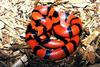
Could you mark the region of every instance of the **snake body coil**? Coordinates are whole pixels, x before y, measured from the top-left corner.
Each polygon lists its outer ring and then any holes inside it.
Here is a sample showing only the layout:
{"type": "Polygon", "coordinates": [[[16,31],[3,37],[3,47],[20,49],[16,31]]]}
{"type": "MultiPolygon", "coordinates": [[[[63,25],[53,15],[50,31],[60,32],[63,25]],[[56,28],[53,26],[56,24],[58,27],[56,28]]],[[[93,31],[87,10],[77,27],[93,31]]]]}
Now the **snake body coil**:
{"type": "Polygon", "coordinates": [[[53,60],[59,60],[65,58],[67,56],[68,56],[74,52],[79,45],[79,38],[81,33],[82,27],[82,23],[80,19],[80,18],[77,17],[72,14],[68,15],[70,14],[63,12],[58,12],[53,8],[55,7],[42,6],[39,6],[35,7],[32,13],[32,20],[27,27],[26,34],[26,39],[27,45],[28,43],[33,50],[33,53],[38,56],[45,59],[51,60],[55,61],[53,60]],[[53,35],[56,38],[52,38],[53,35]]]}

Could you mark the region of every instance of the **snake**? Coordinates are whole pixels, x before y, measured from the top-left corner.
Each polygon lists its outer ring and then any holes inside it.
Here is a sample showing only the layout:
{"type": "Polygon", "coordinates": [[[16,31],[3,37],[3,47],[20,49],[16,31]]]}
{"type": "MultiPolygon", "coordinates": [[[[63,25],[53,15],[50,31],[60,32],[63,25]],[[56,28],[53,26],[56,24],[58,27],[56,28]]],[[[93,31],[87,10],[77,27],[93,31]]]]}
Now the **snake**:
{"type": "Polygon", "coordinates": [[[62,12],[58,11],[52,6],[48,6],[44,5],[46,6],[38,5],[40,6],[36,6],[33,10],[31,14],[31,20],[27,27],[27,29],[25,35],[25,39],[26,43],[30,46],[33,51],[33,55],[34,53],[35,55],[40,57],[41,58],[54,61],[56,60],[60,60],[71,55],[76,50],[79,45],[80,40],[80,36],[82,32],[82,22],[80,18],[75,16],[73,13],[70,14],[66,12],[62,12]]]}

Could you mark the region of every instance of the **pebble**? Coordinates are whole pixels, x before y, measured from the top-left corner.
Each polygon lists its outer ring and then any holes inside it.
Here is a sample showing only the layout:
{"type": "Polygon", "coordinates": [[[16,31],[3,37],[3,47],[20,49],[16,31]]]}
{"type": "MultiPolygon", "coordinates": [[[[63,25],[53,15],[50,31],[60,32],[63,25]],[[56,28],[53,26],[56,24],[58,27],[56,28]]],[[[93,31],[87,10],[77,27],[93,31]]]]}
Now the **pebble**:
{"type": "Polygon", "coordinates": [[[5,27],[3,26],[5,25],[1,20],[0,23],[0,30],[5,27]]]}

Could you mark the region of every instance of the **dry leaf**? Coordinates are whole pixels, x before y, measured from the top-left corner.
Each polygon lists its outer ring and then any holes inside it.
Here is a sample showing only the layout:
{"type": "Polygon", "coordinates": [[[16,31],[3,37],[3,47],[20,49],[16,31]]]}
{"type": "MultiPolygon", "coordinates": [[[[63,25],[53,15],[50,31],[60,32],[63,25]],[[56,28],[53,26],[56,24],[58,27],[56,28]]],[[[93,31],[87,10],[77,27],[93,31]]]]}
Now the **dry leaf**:
{"type": "Polygon", "coordinates": [[[92,64],[96,63],[95,62],[95,53],[91,51],[89,53],[88,51],[86,57],[88,61],[92,64]]]}

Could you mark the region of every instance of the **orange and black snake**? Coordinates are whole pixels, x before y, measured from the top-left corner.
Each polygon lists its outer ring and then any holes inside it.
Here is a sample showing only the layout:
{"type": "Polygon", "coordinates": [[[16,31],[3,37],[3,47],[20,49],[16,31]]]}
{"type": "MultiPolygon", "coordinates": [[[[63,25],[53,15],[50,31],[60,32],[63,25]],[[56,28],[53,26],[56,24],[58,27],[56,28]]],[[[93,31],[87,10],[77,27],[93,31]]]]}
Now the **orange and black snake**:
{"type": "Polygon", "coordinates": [[[31,21],[27,27],[26,34],[26,41],[28,45],[32,48],[34,54],[40,57],[41,58],[47,59],[50,60],[59,60],[65,58],[67,56],[68,56],[74,52],[79,45],[80,36],[82,29],[82,20],[81,22],[80,18],[76,17],[75,15],[64,12],[57,12],[54,8],[53,6],[37,6],[37,8],[36,6],[32,12],[32,16],[31,21]],[[52,38],[52,36],[54,37],[56,38],[52,38]]]}

